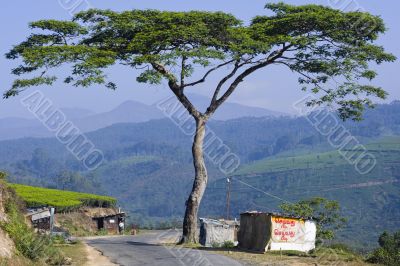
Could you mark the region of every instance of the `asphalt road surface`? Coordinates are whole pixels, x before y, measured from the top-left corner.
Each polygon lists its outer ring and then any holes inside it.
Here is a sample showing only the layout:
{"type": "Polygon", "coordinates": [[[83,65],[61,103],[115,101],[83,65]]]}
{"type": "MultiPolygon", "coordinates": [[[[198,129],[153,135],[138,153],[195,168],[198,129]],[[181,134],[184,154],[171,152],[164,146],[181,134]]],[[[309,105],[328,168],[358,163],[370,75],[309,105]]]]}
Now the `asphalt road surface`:
{"type": "Polygon", "coordinates": [[[161,243],[172,243],[177,239],[179,232],[171,230],[169,231],[160,231],[145,233],[135,236],[129,236],[111,237],[87,239],[86,242],[91,246],[102,252],[105,256],[109,257],[111,261],[119,265],[127,266],[146,265],[154,265],[177,266],[181,265],[196,266],[208,266],[217,265],[230,266],[243,265],[238,262],[230,258],[224,256],[201,250],[188,249],[184,248],[180,248],[173,245],[164,245],[161,243]]]}

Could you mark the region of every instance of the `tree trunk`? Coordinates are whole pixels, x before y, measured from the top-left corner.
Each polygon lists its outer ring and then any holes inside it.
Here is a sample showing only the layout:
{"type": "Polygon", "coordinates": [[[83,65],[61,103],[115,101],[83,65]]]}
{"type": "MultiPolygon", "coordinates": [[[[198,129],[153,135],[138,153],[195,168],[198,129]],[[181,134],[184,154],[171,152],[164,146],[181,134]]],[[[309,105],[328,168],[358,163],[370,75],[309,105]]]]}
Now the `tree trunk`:
{"type": "Polygon", "coordinates": [[[205,190],[206,188],[208,176],[204,160],[203,151],[203,145],[205,134],[205,127],[206,121],[201,118],[195,118],[196,122],[196,132],[194,138],[192,149],[194,167],[195,171],[195,178],[190,196],[186,202],[186,209],[183,224],[183,236],[181,242],[184,243],[198,243],[198,232],[197,228],[198,212],[199,206],[205,190]]]}

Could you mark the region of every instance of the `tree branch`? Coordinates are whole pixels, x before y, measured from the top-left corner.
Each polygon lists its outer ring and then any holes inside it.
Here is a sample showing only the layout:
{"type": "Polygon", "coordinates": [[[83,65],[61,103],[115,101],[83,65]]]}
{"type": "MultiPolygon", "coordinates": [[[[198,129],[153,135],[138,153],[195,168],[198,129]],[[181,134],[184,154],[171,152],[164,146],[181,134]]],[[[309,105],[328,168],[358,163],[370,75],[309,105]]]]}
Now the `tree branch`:
{"type": "Polygon", "coordinates": [[[224,66],[234,62],[236,60],[234,59],[233,59],[218,65],[213,68],[212,68],[206,72],[204,76],[200,79],[194,82],[186,84],[183,87],[193,86],[198,84],[201,83],[205,82],[206,79],[208,75],[212,73],[214,71],[224,66]]]}
{"type": "Polygon", "coordinates": [[[275,61],[275,63],[277,63],[285,65],[290,69],[293,71],[298,73],[302,76],[311,81],[312,85],[313,84],[320,89],[326,93],[329,93],[329,91],[320,86],[317,82],[314,82],[315,78],[312,77],[298,70],[292,70],[290,65],[288,63],[281,61],[275,61]]]}
{"type": "Polygon", "coordinates": [[[215,104],[220,90],[224,83],[236,74],[237,70],[239,69],[241,65],[239,65],[239,61],[236,61],[235,65],[233,70],[219,82],[216,88],[211,101],[210,106],[214,105],[215,104]]]}
{"type": "Polygon", "coordinates": [[[180,80],[181,78],[180,83],[180,87],[183,88],[184,86],[185,70],[185,66],[186,56],[183,55],[182,57],[181,64],[181,73],[180,73],[181,75],[180,80]]]}
{"type": "Polygon", "coordinates": [[[243,80],[243,79],[257,70],[267,66],[283,55],[283,53],[293,46],[291,44],[287,46],[284,44],[282,49],[272,52],[266,59],[266,60],[258,64],[252,66],[247,69],[240,74],[235,79],[231,84],[225,93],[219,99],[215,101],[215,103],[210,105],[205,114],[206,117],[208,117],[212,114],[217,110],[219,106],[221,106],[234,91],[237,87],[243,80]]]}
{"type": "Polygon", "coordinates": [[[165,77],[168,81],[169,88],[170,88],[177,98],[191,115],[196,118],[200,118],[204,115],[195,108],[195,107],[184,94],[183,92],[183,88],[177,83],[177,80],[175,76],[171,73],[162,65],[155,62],[151,63],[151,64],[156,71],[157,71],[165,77]]]}

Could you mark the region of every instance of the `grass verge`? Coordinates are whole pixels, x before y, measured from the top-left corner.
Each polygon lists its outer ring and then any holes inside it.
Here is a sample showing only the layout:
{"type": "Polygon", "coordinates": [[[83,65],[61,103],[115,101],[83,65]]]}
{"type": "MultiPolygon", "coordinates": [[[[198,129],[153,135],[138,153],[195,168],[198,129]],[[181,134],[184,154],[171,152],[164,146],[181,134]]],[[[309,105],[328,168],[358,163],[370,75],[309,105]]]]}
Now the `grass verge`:
{"type": "MultiPolygon", "coordinates": [[[[363,257],[341,245],[329,247],[321,247],[309,253],[307,253],[296,251],[269,251],[265,253],[259,253],[242,250],[238,248],[228,248],[224,247],[216,248],[208,248],[204,247],[199,244],[184,244],[178,246],[193,249],[203,250],[230,257],[245,264],[256,265],[343,265],[358,266],[371,265],[364,261],[363,257]]],[[[166,246],[173,246],[176,244],[166,244],[166,246]]]]}
{"type": "Polygon", "coordinates": [[[87,255],[88,255],[86,251],[85,246],[82,242],[75,242],[77,243],[69,244],[64,244],[56,245],[59,249],[64,255],[72,260],[72,266],[78,266],[85,265],[87,262],[87,255]]]}

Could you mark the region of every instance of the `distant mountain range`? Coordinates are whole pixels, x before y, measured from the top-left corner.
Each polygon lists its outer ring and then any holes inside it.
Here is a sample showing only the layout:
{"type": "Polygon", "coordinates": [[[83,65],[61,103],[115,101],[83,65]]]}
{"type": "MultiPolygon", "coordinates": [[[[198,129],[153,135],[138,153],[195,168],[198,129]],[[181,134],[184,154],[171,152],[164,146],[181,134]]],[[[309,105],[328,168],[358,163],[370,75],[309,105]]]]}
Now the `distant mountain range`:
{"type": "MultiPolygon", "coordinates": [[[[77,108],[64,108],[60,109],[65,113],[67,119],[71,121],[83,132],[87,132],[92,131],[119,123],[133,123],[144,122],[152,120],[165,118],[164,114],[157,108],[156,104],[149,105],[135,101],[126,101],[115,108],[107,112],[101,113],[95,113],[89,110],[77,108]]],[[[13,117],[0,119],[0,140],[15,139],[27,137],[51,137],[52,133],[47,130],[38,120],[32,119],[13,117]]],[[[257,107],[253,107],[229,102],[223,105],[216,113],[213,119],[218,120],[227,120],[245,117],[277,117],[287,115],[287,114],[257,107]]],[[[204,110],[209,102],[209,98],[202,96],[193,94],[189,96],[192,101],[200,110],[204,110]]]]}

